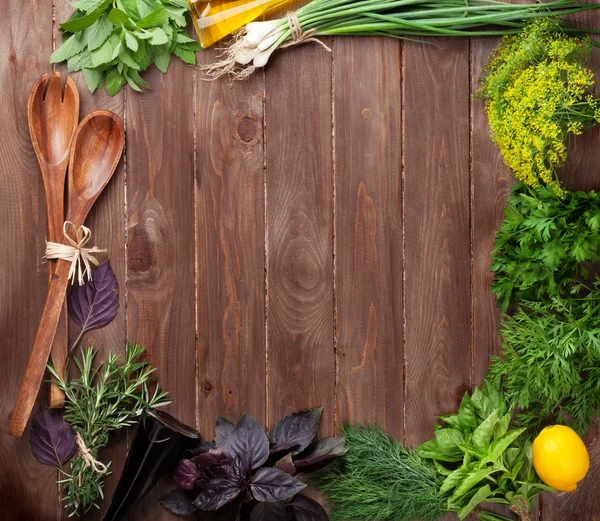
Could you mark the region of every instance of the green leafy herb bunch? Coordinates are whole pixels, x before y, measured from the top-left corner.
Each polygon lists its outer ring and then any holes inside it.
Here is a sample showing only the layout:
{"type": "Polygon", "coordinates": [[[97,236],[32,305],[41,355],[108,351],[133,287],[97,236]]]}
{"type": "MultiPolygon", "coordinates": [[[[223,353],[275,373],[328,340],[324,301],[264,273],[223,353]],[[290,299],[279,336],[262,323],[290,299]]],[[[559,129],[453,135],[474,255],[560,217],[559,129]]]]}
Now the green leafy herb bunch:
{"type": "Polygon", "coordinates": [[[51,63],[66,61],[69,72],[82,71],[88,88],[92,92],[105,86],[108,93],[114,96],[126,84],[137,91],[151,86],[139,75],[153,64],[165,74],[168,68],[172,53],[187,64],[196,64],[195,52],[201,49],[199,43],[191,38],[184,28],[188,25],[188,6],[185,0],[81,0],[74,4],[76,8],[69,20],[62,24],[62,45],[50,56],[51,63]]]}
{"type": "MultiPolygon", "coordinates": [[[[91,348],[82,348],[80,361],[75,357],[75,363],[80,374],[79,378],[65,380],[50,363],[47,367],[65,394],[64,413],[63,418],[82,440],[91,457],[97,459],[102,448],[107,446],[112,432],[135,424],[143,409],[150,407],[157,408],[168,404],[167,393],[162,391],[158,383],[152,393],[149,389],[149,383],[152,379],[155,370],[145,361],[138,359],[145,349],[135,344],[128,344],[122,364],[119,356],[111,353],[100,366],[94,367],[95,351],[91,348]]],[[[80,450],[70,461],[70,471],[61,468],[64,496],[70,516],[86,512],[95,505],[97,500],[103,497],[103,479],[110,464],[95,468],[87,463],[80,450]]]]}
{"type": "Polygon", "coordinates": [[[600,194],[593,192],[566,192],[561,199],[549,188],[543,187],[532,189],[520,182],[513,186],[504,211],[505,218],[496,236],[495,247],[492,257],[492,271],[496,272],[492,290],[496,297],[498,306],[505,311],[513,304],[525,301],[544,301],[557,296],[565,297],[574,293],[579,293],[582,288],[579,282],[590,277],[585,263],[600,261],[600,194]]]}
{"type": "Polygon", "coordinates": [[[497,503],[505,506],[520,516],[521,520],[530,520],[530,511],[537,495],[544,490],[553,490],[541,483],[532,465],[532,445],[523,428],[510,429],[513,412],[497,388],[486,381],[482,388],[476,388],[470,397],[467,392],[463,397],[458,414],[451,414],[439,417],[441,423],[435,426],[435,438],[411,450],[405,448],[400,441],[390,439],[380,428],[374,426],[344,425],[342,431],[348,452],[335,463],[333,469],[318,478],[316,486],[326,494],[331,509],[331,521],[408,521],[414,519],[435,520],[450,512],[456,513],[461,521],[471,515],[482,521],[509,521],[507,517],[488,511],[483,507],[483,503],[497,503]]]}
{"type": "Polygon", "coordinates": [[[486,100],[486,107],[492,134],[492,139],[500,149],[504,160],[517,179],[532,187],[547,186],[558,195],[566,195],[557,177],[557,169],[565,162],[567,155],[566,139],[569,134],[580,134],[600,121],[600,101],[591,94],[594,83],[592,71],[585,65],[589,62],[593,42],[588,38],[577,38],[566,35],[556,19],[549,17],[540,19],[526,27],[522,33],[505,37],[486,67],[478,94],[486,100]]]}

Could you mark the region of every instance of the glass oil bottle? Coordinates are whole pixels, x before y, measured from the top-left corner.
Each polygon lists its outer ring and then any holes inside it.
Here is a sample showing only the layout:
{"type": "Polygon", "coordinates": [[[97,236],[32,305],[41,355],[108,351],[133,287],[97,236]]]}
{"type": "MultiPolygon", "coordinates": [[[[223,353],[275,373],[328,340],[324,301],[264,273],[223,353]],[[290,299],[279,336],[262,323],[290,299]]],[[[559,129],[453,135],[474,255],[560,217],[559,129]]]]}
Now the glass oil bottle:
{"type": "Polygon", "coordinates": [[[190,7],[193,21],[202,47],[206,48],[264,14],[270,13],[278,9],[288,7],[298,3],[296,0],[188,0],[190,7]]]}

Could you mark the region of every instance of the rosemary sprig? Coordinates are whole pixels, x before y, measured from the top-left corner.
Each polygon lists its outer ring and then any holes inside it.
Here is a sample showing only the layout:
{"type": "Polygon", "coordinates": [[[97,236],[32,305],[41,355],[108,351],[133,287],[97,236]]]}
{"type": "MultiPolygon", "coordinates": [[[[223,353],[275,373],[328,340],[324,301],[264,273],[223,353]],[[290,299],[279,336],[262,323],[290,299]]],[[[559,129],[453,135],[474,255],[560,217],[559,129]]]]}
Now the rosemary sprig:
{"type": "MultiPolygon", "coordinates": [[[[133,425],[144,409],[149,407],[158,408],[170,403],[165,392],[157,384],[152,394],[148,385],[155,370],[145,361],[138,361],[139,356],[144,352],[144,348],[134,343],[127,343],[124,363],[119,364],[119,356],[111,353],[101,365],[95,368],[93,364],[97,351],[90,347],[81,349],[81,360],[74,360],[81,377],[68,380],[64,379],[49,362],[48,369],[56,380],[58,386],[65,394],[65,412],[63,418],[80,436],[93,457],[97,459],[101,448],[108,445],[110,432],[133,425]]],[[[92,506],[98,507],[96,501],[103,498],[103,474],[96,471],[78,454],[70,462],[70,472],[60,469],[64,478],[58,481],[63,484],[64,496],[69,513],[69,517],[87,512],[92,506]]]]}

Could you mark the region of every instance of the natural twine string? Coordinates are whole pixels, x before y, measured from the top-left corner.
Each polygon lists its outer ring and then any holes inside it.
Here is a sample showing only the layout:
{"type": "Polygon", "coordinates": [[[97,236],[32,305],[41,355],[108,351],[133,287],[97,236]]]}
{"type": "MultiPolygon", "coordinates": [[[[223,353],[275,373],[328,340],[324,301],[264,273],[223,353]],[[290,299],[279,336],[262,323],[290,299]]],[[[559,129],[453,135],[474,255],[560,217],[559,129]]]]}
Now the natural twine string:
{"type": "Polygon", "coordinates": [[[90,467],[96,472],[101,475],[105,475],[108,471],[108,467],[104,464],[96,459],[91,452],[86,446],[80,433],[76,433],[76,442],[79,449],[80,455],[85,464],[86,468],[90,467]]]}
{"type": "Polygon", "coordinates": [[[304,32],[298,17],[294,11],[287,11],[287,20],[292,36],[292,40],[280,46],[280,48],[284,48],[309,42],[313,42],[319,44],[330,53],[333,51],[326,44],[314,36],[317,31],[316,27],[305,32],[304,32]]]}
{"type": "Polygon", "coordinates": [[[46,241],[46,249],[44,258],[48,260],[53,259],[61,259],[71,263],[69,274],[69,279],[73,284],[76,278],[80,286],[84,283],[84,278],[87,274],[88,279],[92,280],[91,265],[98,266],[100,262],[91,254],[98,253],[106,253],[107,249],[100,249],[96,247],[85,248],[91,237],[91,233],[90,229],[84,226],[76,227],[71,221],[66,221],[63,226],[63,234],[68,243],[66,244],[46,241]],[[74,231],[74,240],[68,230],[74,231]]]}

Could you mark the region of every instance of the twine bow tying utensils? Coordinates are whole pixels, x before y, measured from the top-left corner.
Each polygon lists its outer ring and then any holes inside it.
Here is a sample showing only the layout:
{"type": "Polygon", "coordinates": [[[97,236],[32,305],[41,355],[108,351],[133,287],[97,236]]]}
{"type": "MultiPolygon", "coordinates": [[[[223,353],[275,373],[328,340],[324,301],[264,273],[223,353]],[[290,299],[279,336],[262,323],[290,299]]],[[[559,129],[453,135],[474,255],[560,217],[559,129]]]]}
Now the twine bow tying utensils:
{"type": "Polygon", "coordinates": [[[83,225],[78,227],[70,221],[66,221],[63,226],[63,235],[68,244],[46,241],[46,248],[44,258],[48,260],[53,259],[61,259],[71,263],[68,278],[73,285],[76,278],[79,285],[83,285],[85,276],[90,280],[92,279],[91,266],[99,266],[99,261],[92,255],[95,253],[105,253],[109,250],[97,248],[96,246],[89,248],[85,247],[91,238],[91,230],[83,225]],[[75,231],[75,240],[69,232],[68,228],[75,231]]]}

